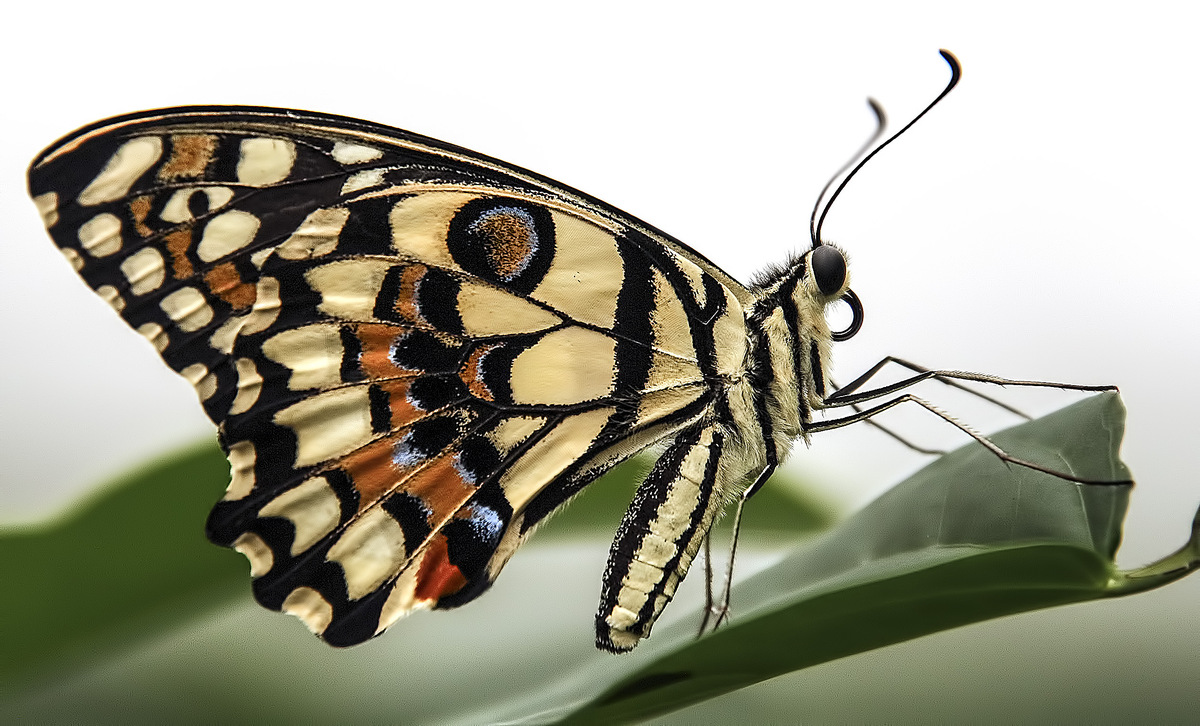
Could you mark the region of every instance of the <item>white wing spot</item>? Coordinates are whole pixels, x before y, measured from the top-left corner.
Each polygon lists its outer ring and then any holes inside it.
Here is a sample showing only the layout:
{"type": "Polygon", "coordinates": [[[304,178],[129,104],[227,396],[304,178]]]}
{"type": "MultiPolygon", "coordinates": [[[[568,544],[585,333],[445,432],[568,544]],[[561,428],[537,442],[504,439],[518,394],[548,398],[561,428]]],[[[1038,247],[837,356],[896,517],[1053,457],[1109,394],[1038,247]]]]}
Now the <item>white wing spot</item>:
{"type": "Polygon", "coordinates": [[[238,375],[237,392],[229,411],[230,415],[236,415],[248,411],[257,401],[262,389],[263,379],[252,360],[245,358],[240,358],[235,361],[235,365],[238,375]]]}
{"type": "Polygon", "coordinates": [[[143,295],[160,287],[165,280],[165,264],[161,253],[153,247],[144,247],[128,257],[121,263],[120,268],[130,285],[130,292],[137,296],[143,295]]]}
{"type": "Polygon", "coordinates": [[[234,541],[231,547],[248,558],[250,565],[250,573],[252,577],[258,577],[269,572],[273,565],[273,552],[259,536],[253,533],[248,532],[243,534],[234,541]]]}
{"type": "Polygon", "coordinates": [[[229,447],[227,454],[230,463],[231,479],[223,499],[228,502],[242,499],[249,495],[254,487],[256,479],[255,475],[256,449],[251,441],[239,441],[229,447]]]}
{"type": "Polygon", "coordinates": [[[160,216],[162,220],[173,223],[182,223],[193,219],[189,204],[190,198],[197,193],[204,193],[207,197],[207,211],[211,211],[222,207],[232,199],[233,191],[227,187],[205,187],[201,188],[187,188],[176,191],[164,206],[160,216]]]}
{"type": "Polygon", "coordinates": [[[346,454],[367,443],[372,437],[370,400],[367,387],[357,386],[329,391],[306,398],[278,411],[273,418],[275,423],[291,429],[296,437],[296,455],[295,466],[300,467],[315,464],[346,454]]]}
{"type": "Polygon", "coordinates": [[[120,313],[125,307],[125,300],[114,286],[108,285],[103,285],[95,289],[97,294],[115,310],[120,313]]]}
{"type": "Polygon", "coordinates": [[[43,221],[45,227],[48,229],[54,226],[57,222],[59,217],[57,209],[58,201],[58,195],[54,192],[48,192],[37,196],[33,200],[35,205],[43,221]]]}
{"type": "Polygon", "coordinates": [[[406,559],[405,542],[403,532],[398,522],[382,509],[376,507],[369,509],[344,531],[340,538],[328,551],[327,559],[339,563],[343,568],[349,597],[356,600],[372,592],[388,578],[399,569],[406,559]]]}
{"type": "Polygon", "coordinates": [[[359,190],[380,185],[384,183],[383,175],[384,169],[368,169],[356,173],[349,177],[344,183],[341,189],[341,194],[346,195],[359,190]]]}
{"type": "Polygon", "coordinates": [[[290,551],[294,557],[307,550],[332,531],[338,525],[341,515],[341,504],[325,477],[318,476],[310,479],[276,497],[260,509],[259,517],[279,517],[287,519],[293,524],[295,532],[290,551]]]}
{"type": "Polygon", "coordinates": [[[169,337],[165,332],[162,326],[156,323],[150,322],[142,325],[137,328],[137,332],[149,341],[160,354],[169,346],[169,337]]]}
{"type": "Polygon", "coordinates": [[[240,156],[237,168],[237,177],[239,182],[252,186],[264,186],[282,181],[289,175],[296,158],[296,150],[293,143],[284,139],[262,138],[249,138],[242,141],[240,145],[240,156]]]}
{"type": "Polygon", "coordinates": [[[279,279],[272,277],[263,277],[258,280],[255,301],[250,312],[245,319],[238,333],[254,334],[263,331],[272,324],[278,316],[281,306],[279,279]]]}
{"type": "Polygon", "coordinates": [[[295,588],[287,597],[282,604],[283,611],[300,619],[310,631],[316,634],[322,634],[333,618],[332,606],[318,591],[306,586],[295,588]]]}
{"type": "Polygon", "coordinates": [[[75,271],[78,272],[84,267],[84,260],[74,249],[68,248],[60,248],[61,253],[75,271]]]}
{"type": "Polygon", "coordinates": [[[103,257],[111,255],[120,250],[122,246],[121,229],[121,220],[111,213],[101,213],[81,225],[77,233],[81,245],[92,257],[103,257]]]}
{"type": "Polygon", "coordinates": [[[280,258],[292,260],[307,259],[326,255],[336,249],[341,231],[349,217],[351,211],[343,206],[319,209],[309,214],[288,239],[276,248],[280,258]]]}
{"type": "Polygon", "coordinates": [[[205,225],[201,240],[197,247],[197,254],[204,262],[212,262],[244,248],[252,242],[260,225],[260,220],[255,215],[239,210],[231,210],[214,217],[205,225]]]}
{"type": "Polygon", "coordinates": [[[193,385],[201,401],[205,401],[215,393],[217,385],[217,379],[206,366],[200,363],[194,363],[181,370],[180,374],[193,385]]]}
{"type": "Polygon", "coordinates": [[[132,139],[121,146],[109,160],[103,169],[79,195],[77,201],[82,206],[92,206],[119,199],[127,194],[133,183],[159,159],[162,153],[162,142],[159,137],[149,136],[132,139]]]}
{"type": "Polygon", "coordinates": [[[334,160],[342,164],[357,164],[375,160],[383,156],[382,150],[366,146],[341,142],[336,142],[331,153],[334,160]]]}
{"type": "Polygon", "coordinates": [[[164,297],[160,302],[161,309],[185,332],[193,332],[209,324],[214,316],[213,310],[202,293],[193,287],[183,287],[164,297]]]}

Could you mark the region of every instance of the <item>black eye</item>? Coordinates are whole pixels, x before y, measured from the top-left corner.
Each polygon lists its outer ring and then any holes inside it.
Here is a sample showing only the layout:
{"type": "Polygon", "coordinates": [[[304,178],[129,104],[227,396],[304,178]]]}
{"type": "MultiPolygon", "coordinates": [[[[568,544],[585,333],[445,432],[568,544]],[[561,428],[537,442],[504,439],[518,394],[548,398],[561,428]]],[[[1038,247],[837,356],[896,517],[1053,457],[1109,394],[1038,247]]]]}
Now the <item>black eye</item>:
{"type": "Polygon", "coordinates": [[[820,291],[827,296],[837,293],[845,283],[846,275],[846,263],[842,254],[837,250],[826,245],[822,245],[814,250],[811,255],[812,274],[820,291]]]}

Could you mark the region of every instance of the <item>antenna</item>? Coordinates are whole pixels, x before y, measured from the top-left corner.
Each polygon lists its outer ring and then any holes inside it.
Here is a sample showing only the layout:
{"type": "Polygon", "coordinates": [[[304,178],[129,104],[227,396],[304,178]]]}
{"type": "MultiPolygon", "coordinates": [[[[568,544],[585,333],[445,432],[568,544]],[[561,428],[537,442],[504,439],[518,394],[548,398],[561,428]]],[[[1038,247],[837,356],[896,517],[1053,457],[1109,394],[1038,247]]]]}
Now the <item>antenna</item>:
{"type": "Polygon", "coordinates": [[[810,218],[810,235],[812,239],[814,248],[822,244],[817,235],[817,217],[823,199],[836,180],[854,164],[881,137],[885,130],[887,121],[886,115],[883,108],[875,99],[868,97],[867,101],[876,118],[876,128],[870,137],[828,180],[820,192],[814,205],[810,218]]]}
{"type": "Polygon", "coordinates": [[[961,78],[961,66],[955,56],[949,51],[943,49],[938,51],[951,68],[951,78],[944,90],[929,104],[907,124],[863,158],[849,173],[842,181],[830,197],[818,219],[815,230],[811,231],[815,247],[821,245],[820,236],[825,218],[834,202],[848,183],[862,167],[884,148],[908,130],[930,110],[935,106],[955,87],[961,78]]]}

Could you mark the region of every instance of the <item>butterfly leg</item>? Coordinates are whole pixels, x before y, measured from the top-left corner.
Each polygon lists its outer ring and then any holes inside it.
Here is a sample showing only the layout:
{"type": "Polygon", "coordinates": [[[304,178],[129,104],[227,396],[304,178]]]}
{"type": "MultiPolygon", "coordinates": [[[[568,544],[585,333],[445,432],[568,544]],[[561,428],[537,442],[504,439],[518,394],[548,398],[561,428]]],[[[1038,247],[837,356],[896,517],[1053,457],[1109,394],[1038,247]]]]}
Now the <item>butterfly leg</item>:
{"type": "Polygon", "coordinates": [[[729,619],[732,580],[735,560],[740,531],[740,524],[745,504],[753,494],[760,490],[774,472],[777,465],[777,460],[772,446],[766,449],[770,454],[770,461],[759,474],[752,485],[741,494],[734,516],[729,553],[723,580],[721,596],[713,598],[710,558],[711,550],[709,543],[711,532],[706,537],[706,604],[705,613],[697,635],[703,635],[709,628],[710,619],[712,619],[711,629],[715,630],[729,619]]]}
{"type": "Polygon", "coordinates": [[[659,459],[639,489],[618,530],[611,548],[596,619],[596,643],[599,648],[614,652],[627,652],[649,634],[654,622],[675,593],[724,501],[724,488],[730,477],[722,471],[723,458],[726,454],[726,435],[717,425],[704,424],[695,426],[680,433],[659,459]]]}

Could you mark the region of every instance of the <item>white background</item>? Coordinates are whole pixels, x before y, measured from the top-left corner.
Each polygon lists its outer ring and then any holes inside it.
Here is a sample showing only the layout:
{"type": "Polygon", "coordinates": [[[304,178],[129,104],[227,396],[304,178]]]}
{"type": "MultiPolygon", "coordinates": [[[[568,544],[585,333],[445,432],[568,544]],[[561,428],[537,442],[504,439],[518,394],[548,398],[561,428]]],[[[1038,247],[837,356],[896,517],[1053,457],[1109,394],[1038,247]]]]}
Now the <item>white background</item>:
{"type": "MultiPolygon", "coordinates": [[[[826,223],[826,238],[847,249],[868,320],[860,336],[837,347],[838,376],[846,381],[889,352],[932,366],[1031,378],[1119,384],[1130,412],[1124,455],[1137,479],[1121,562],[1135,566],[1181,544],[1200,498],[1196,371],[1200,363],[1197,230],[1197,17],[1185,3],[1101,4],[1065,3],[771,3],[295,3],[266,6],[210,0],[204,3],[41,3],[10,12],[0,49],[5,71],[4,145],[0,145],[0,523],[22,522],[58,511],[95,483],[171,448],[213,434],[189,387],[76,278],[45,235],[24,190],[24,166],[62,133],[108,115],[174,104],[235,103],[309,108],[396,125],[496,156],[589,192],[677,236],[744,281],[762,265],[807,246],[807,216],[820,186],[873,129],[865,96],[880,99],[897,128],[941,90],[948,73],[936,49],[953,49],[965,66],[962,85],[908,135],[880,155],[847,190],[826,223]]],[[[1148,658],[1145,648],[1175,648],[1194,673],[1200,628],[1187,620],[1200,594],[1200,580],[1136,598],[1011,619],[857,657],[801,675],[903,700],[912,718],[940,713],[938,683],[985,678],[985,715],[1071,699],[1070,691],[1013,674],[1056,672],[1130,700],[1194,699],[1121,662],[1148,658]],[[1045,630],[1028,651],[1008,644],[1028,627],[1045,630]]],[[[820,435],[792,461],[848,507],[859,506],[922,461],[868,428],[820,435]]],[[[1014,422],[933,386],[924,393],[983,429],[1014,422]]],[[[925,443],[956,445],[955,434],[918,416],[891,419],[925,443]]],[[[1040,414],[1072,398],[1014,393],[1011,398],[1040,414]]],[[[855,718],[856,710],[804,711],[797,718],[855,718]]],[[[814,679],[801,700],[814,709],[814,679]]]]}

